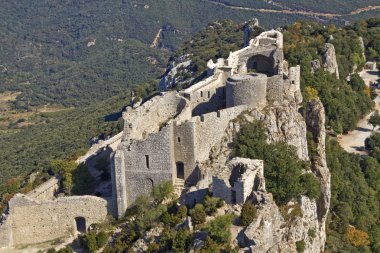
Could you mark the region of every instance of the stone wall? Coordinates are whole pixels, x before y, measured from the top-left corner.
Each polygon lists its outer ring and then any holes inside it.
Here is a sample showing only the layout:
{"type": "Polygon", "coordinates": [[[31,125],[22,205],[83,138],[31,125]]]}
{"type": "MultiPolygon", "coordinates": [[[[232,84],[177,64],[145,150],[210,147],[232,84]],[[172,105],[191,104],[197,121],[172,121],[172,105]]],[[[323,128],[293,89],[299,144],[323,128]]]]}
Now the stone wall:
{"type": "Polygon", "coordinates": [[[173,169],[175,166],[173,140],[174,133],[173,128],[173,121],[165,126],[157,133],[152,134],[144,140],[133,140],[127,147],[125,146],[118,150],[115,156],[115,171],[112,176],[115,183],[114,195],[118,208],[118,217],[123,216],[126,208],[132,204],[138,196],[150,194],[153,186],[159,182],[168,181],[173,181],[175,175],[173,175],[173,169]]]}
{"type": "Polygon", "coordinates": [[[50,179],[33,190],[26,195],[29,197],[38,200],[50,200],[55,198],[55,195],[58,191],[60,187],[58,178],[52,178],[50,179]]]}
{"type": "Polygon", "coordinates": [[[267,90],[267,99],[268,103],[273,103],[275,102],[280,103],[283,101],[284,91],[284,83],[283,76],[281,75],[274,75],[276,76],[268,77],[267,90]]]}
{"type": "Polygon", "coordinates": [[[226,86],[226,107],[232,107],[241,105],[245,105],[255,107],[264,107],[266,104],[267,82],[267,76],[262,74],[246,74],[242,75],[236,75],[228,78],[226,86]]]}
{"type": "Polygon", "coordinates": [[[195,138],[195,131],[193,122],[186,122],[178,126],[176,124],[174,127],[174,135],[173,140],[174,144],[175,162],[182,162],[184,165],[184,178],[188,178],[192,173],[196,165],[195,154],[195,149],[196,147],[194,142],[195,138]]]}
{"type": "Polygon", "coordinates": [[[196,161],[202,162],[208,160],[211,149],[215,144],[219,142],[223,135],[225,130],[229,123],[229,121],[237,117],[242,111],[246,109],[246,106],[238,106],[225,109],[200,116],[195,117],[191,120],[195,123],[195,133],[196,161]]]}
{"type": "Polygon", "coordinates": [[[192,109],[192,116],[197,116],[211,112],[223,109],[226,107],[226,94],[225,87],[218,87],[220,88],[210,89],[205,89],[198,91],[195,92],[191,94],[190,101],[192,109]]]}
{"type": "Polygon", "coordinates": [[[261,160],[255,160],[243,158],[235,158],[228,162],[227,166],[216,175],[212,177],[212,188],[213,196],[223,199],[226,203],[233,204],[244,204],[254,191],[264,192],[266,190],[265,186],[264,171],[264,162],[261,160]]]}
{"type": "Polygon", "coordinates": [[[11,223],[9,219],[9,216],[5,216],[4,214],[3,218],[7,219],[0,222],[0,249],[3,248],[8,248],[12,246],[13,244],[13,240],[11,223]]]}
{"type": "Polygon", "coordinates": [[[124,120],[125,120],[123,140],[128,139],[134,139],[138,140],[145,139],[152,133],[157,133],[163,125],[164,125],[170,120],[180,115],[180,113],[184,120],[191,118],[191,108],[186,99],[182,97],[175,91],[171,91],[154,97],[135,109],[129,107],[123,115],[124,120]]]}
{"type": "Polygon", "coordinates": [[[41,243],[76,235],[77,229],[75,218],[82,217],[85,219],[85,226],[87,230],[91,224],[104,222],[107,215],[107,202],[100,198],[92,196],[84,196],[66,197],[45,201],[35,200],[21,194],[17,194],[9,201],[9,215],[7,221],[11,227],[11,239],[12,245],[8,246],[18,247],[21,246],[41,243]]]}

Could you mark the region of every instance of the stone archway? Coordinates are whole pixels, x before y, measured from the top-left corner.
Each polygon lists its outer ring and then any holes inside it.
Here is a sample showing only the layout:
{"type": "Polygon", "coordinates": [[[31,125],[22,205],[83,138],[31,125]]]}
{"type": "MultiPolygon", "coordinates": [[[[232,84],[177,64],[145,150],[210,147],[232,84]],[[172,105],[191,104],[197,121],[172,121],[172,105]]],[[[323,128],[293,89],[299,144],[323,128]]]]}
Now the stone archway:
{"type": "Polygon", "coordinates": [[[275,67],[275,63],[273,59],[269,57],[262,55],[255,55],[251,57],[250,57],[247,62],[247,72],[253,72],[265,74],[269,76],[276,74],[275,67]]]}
{"type": "Polygon", "coordinates": [[[87,232],[86,219],[83,217],[77,217],[75,218],[76,228],[77,232],[81,233],[85,233],[87,232]]]}

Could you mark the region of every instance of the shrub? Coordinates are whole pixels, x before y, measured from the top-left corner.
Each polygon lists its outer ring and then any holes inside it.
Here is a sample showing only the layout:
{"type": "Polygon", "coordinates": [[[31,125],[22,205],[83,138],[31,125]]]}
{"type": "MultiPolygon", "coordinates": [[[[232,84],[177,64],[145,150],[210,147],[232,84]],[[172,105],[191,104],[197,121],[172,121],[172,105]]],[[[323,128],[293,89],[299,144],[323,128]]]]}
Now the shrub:
{"type": "Polygon", "coordinates": [[[245,202],[243,206],[241,212],[240,218],[242,223],[244,226],[248,226],[256,217],[257,211],[255,206],[250,202],[245,202]]]}
{"type": "Polygon", "coordinates": [[[296,248],[297,252],[304,252],[305,248],[306,245],[304,240],[299,240],[301,241],[297,241],[296,244],[296,248]]]}
{"type": "Polygon", "coordinates": [[[198,204],[194,205],[196,206],[191,210],[191,217],[193,220],[194,224],[198,225],[204,223],[206,220],[206,214],[203,205],[198,203],[198,204]]]}
{"type": "Polygon", "coordinates": [[[219,216],[214,219],[216,220],[211,221],[207,228],[210,237],[215,241],[222,244],[229,243],[231,235],[230,230],[230,228],[232,224],[233,216],[231,215],[226,215],[222,216],[219,216]]]}
{"type": "Polygon", "coordinates": [[[167,212],[166,212],[162,215],[161,219],[162,223],[166,224],[164,225],[174,226],[180,223],[181,223],[181,219],[176,215],[170,214],[167,212]]]}
{"type": "Polygon", "coordinates": [[[106,233],[102,231],[98,233],[96,239],[97,243],[97,247],[100,248],[101,248],[106,245],[106,244],[108,241],[108,237],[107,233],[106,233]]]}
{"type": "Polygon", "coordinates": [[[177,212],[177,216],[181,219],[183,219],[187,217],[188,210],[186,206],[185,205],[181,205],[183,206],[180,206],[177,212]]]}
{"type": "Polygon", "coordinates": [[[205,210],[208,215],[213,215],[217,210],[222,203],[220,203],[220,199],[218,198],[212,197],[207,195],[205,198],[204,202],[205,210]]]}
{"type": "Polygon", "coordinates": [[[314,228],[310,228],[308,231],[308,236],[312,239],[314,239],[316,236],[316,230],[314,228]]]}
{"type": "Polygon", "coordinates": [[[361,246],[365,246],[370,244],[369,240],[369,236],[366,232],[355,228],[351,226],[347,227],[346,236],[349,242],[356,247],[361,246]]]}
{"type": "Polygon", "coordinates": [[[179,229],[174,239],[173,244],[173,250],[176,252],[185,252],[186,249],[190,246],[191,242],[191,233],[187,230],[183,229],[179,229]]]}
{"type": "Polygon", "coordinates": [[[172,193],[174,190],[172,183],[168,181],[169,182],[166,182],[160,183],[153,187],[152,192],[152,197],[159,202],[163,201],[164,199],[169,197],[172,193]]]}
{"type": "Polygon", "coordinates": [[[220,253],[221,251],[221,245],[220,245],[213,240],[209,235],[206,239],[204,247],[200,250],[200,253],[220,253]]]}

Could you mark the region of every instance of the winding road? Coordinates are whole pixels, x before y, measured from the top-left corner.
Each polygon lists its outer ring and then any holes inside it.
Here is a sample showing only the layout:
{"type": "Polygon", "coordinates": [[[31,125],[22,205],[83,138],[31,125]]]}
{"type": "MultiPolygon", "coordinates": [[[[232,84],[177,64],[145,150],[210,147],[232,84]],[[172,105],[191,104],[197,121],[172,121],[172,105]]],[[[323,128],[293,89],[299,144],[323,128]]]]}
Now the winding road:
{"type": "MultiPolygon", "coordinates": [[[[373,127],[368,122],[369,117],[375,112],[373,111],[358,122],[357,127],[354,131],[352,131],[347,134],[338,136],[338,141],[345,150],[350,153],[354,153],[362,155],[366,155],[367,154],[364,148],[365,146],[365,139],[371,135],[373,127]]],[[[360,75],[368,86],[375,81],[380,78],[379,74],[372,71],[361,71],[360,75]]],[[[378,96],[375,100],[375,108],[373,109],[380,111],[380,97],[378,96]]]]}
{"type": "Polygon", "coordinates": [[[203,0],[206,2],[225,7],[230,9],[239,10],[253,11],[265,13],[273,13],[284,14],[299,15],[315,17],[319,17],[332,18],[348,16],[355,15],[365,12],[377,10],[380,10],[380,6],[369,6],[362,8],[357,9],[349,13],[344,14],[332,13],[328,13],[316,12],[299,10],[289,9],[281,10],[269,9],[255,8],[239,6],[231,5],[220,2],[213,0],[203,0]]]}

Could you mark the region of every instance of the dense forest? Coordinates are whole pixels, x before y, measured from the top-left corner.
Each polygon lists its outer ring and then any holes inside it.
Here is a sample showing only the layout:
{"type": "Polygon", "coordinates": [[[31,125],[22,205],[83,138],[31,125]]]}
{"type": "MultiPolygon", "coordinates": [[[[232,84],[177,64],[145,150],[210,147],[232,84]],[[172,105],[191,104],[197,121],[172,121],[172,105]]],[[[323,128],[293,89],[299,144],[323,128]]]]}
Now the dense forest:
{"type": "MultiPolygon", "coordinates": [[[[160,75],[166,62],[167,52],[149,48],[159,29],[163,29],[160,46],[169,49],[175,49],[186,39],[213,20],[228,19],[240,22],[254,17],[259,18],[261,25],[267,28],[274,27],[303,18],[314,18],[297,15],[276,13],[276,15],[254,11],[232,9],[222,5],[217,5],[211,1],[188,0],[142,1],[123,0],[101,1],[75,1],[53,2],[45,0],[34,2],[25,0],[19,1],[5,0],[0,3],[0,70],[0,93],[6,91],[22,91],[13,104],[18,110],[26,110],[34,106],[49,104],[57,104],[67,106],[83,106],[113,96],[131,85],[143,82],[160,75]]],[[[279,9],[295,8],[297,4],[308,9],[316,9],[320,6],[326,7],[326,3],[309,1],[284,2],[282,8],[263,0],[255,1],[238,0],[240,1],[219,1],[229,4],[256,8],[279,9]]],[[[375,4],[375,0],[363,2],[357,0],[338,5],[338,1],[333,1],[328,9],[338,13],[342,10],[349,10],[371,4],[375,4]]],[[[341,21],[334,19],[325,21],[341,23],[341,21]]],[[[364,13],[353,17],[358,19],[364,13]]]]}

